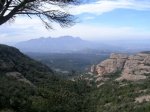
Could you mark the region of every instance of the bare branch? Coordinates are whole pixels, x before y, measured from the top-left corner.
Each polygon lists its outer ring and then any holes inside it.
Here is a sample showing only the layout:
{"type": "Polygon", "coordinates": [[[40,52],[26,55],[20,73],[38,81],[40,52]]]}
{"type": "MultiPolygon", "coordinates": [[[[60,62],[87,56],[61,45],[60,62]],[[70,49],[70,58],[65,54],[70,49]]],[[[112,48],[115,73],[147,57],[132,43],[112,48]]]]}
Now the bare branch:
{"type": "Polygon", "coordinates": [[[53,22],[59,23],[61,27],[67,27],[73,25],[74,23],[75,18],[71,15],[66,12],[59,10],[53,10],[54,5],[55,6],[59,6],[58,7],[62,8],[70,4],[76,4],[78,3],[77,0],[0,0],[0,25],[4,24],[6,22],[17,15],[26,15],[31,18],[31,16],[35,16],[39,17],[40,20],[44,23],[46,27],[51,28],[52,28],[50,24],[53,22]],[[49,6],[49,8],[45,8],[45,4],[47,6],[49,6]]]}

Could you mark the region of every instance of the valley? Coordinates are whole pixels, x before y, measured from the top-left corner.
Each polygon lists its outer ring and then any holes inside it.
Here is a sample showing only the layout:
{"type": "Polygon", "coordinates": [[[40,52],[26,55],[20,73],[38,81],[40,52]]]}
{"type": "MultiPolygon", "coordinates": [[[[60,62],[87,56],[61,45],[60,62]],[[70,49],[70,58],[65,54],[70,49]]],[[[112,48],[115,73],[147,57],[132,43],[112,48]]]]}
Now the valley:
{"type": "Polygon", "coordinates": [[[60,53],[51,53],[47,54],[41,53],[26,53],[26,55],[27,55],[34,59],[43,63],[44,64],[45,64],[58,72],[61,71],[66,71],[66,73],[72,73],[70,72],[74,71],[78,73],[88,72],[90,68],[91,65],[96,64],[99,62],[103,61],[104,59],[108,58],[108,57],[110,53],[109,52],[107,53],[62,53],[64,54],[60,53]]]}
{"type": "MultiPolygon", "coordinates": [[[[115,80],[123,76],[121,72],[125,68],[120,65],[124,63],[123,60],[129,58],[124,54],[111,54],[110,59],[109,58],[109,54],[105,55],[101,55],[73,54],[51,54],[47,55],[30,53],[30,58],[22,53],[16,48],[4,45],[0,45],[0,74],[0,112],[45,112],[49,111],[54,112],[114,112],[142,112],[149,112],[150,105],[149,104],[150,88],[149,83],[150,79],[149,75],[149,71],[146,70],[148,74],[142,74],[147,77],[143,79],[134,80],[130,80],[126,79],[122,80],[115,80]],[[67,70],[71,70],[74,65],[75,60],[82,59],[77,62],[81,62],[77,66],[76,70],[80,70],[72,76],[63,77],[64,73],[53,70],[53,64],[56,67],[60,67],[69,59],[73,60],[71,64],[67,70]],[[56,62],[62,58],[62,64],[55,65],[54,63],[50,65],[45,63],[50,59],[52,59],[56,62]],[[92,69],[90,74],[90,70],[84,71],[80,71],[83,68],[88,66],[92,69]],[[91,64],[96,64],[94,65],[98,67],[95,69],[93,67],[91,64]],[[33,58],[41,62],[34,61],[32,58],[33,58]],[[105,66],[105,71],[101,68],[105,66]],[[85,61],[83,65],[81,64],[85,61]],[[85,60],[88,60],[87,63],[85,60]],[[45,58],[45,62],[43,61],[45,58]]],[[[126,64],[126,66],[134,66],[134,64],[139,64],[138,59],[141,63],[149,63],[149,52],[144,52],[141,54],[137,54],[133,56],[129,56],[131,60],[130,61],[130,65],[126,64]]],[[[137,68],[133,70],[139,70],[138,66],[137,68]]],[[[131,74],[135,76],[139,76],[136,74],[131,74]]],[[[66,68],[62,68],[62,70],[66,70],[66,68]]],[[[134,73],[141,73],[135,71],[134,73]]],[[[144,66],[149,66],[148,64],[144,66]]],[[[137,65],[140,67],[142,65],[137,65]]],[[[68,63],[65,64],[68,66],[68,63]]]]}
{"type": "Polygon", "coordinates": [[[150,0],[0,0],[0,112],[150,112],[150,21],[150,0]]]}

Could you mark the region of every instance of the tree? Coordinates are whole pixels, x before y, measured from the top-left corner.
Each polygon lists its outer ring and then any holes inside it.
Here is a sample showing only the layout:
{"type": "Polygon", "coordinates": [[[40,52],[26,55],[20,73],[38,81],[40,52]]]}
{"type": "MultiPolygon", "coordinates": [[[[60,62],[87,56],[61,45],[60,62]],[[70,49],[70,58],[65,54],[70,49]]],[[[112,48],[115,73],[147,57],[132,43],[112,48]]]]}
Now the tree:
{"type": "Polygon", "coordinates": [[[74,22],[74,17],[70,14],[63,10],[65,6],[75,4],[78,2],[75,0],[0,0],[0,25],[1,25],[10,20],[13,19],[18,15],[26,15],[31,18],[34,16],[36,16],[40,19],[41,19],[44,24],[45,24],[46,28],[52,28],[50,23],[55,22],[60,24],[60,26],[65,27],[72,25],[74,22]],[[55,9],[55,7],[59,7],[59,9],[55,9]]]}

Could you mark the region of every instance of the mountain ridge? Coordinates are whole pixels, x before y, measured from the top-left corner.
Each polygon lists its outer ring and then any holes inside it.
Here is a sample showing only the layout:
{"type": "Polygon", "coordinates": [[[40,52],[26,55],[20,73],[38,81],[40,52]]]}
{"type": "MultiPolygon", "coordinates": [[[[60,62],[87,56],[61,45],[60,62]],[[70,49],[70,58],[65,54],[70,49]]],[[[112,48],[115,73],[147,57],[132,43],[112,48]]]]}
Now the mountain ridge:
{"type": "Polygon", "coordinates": [[[116,72],[120,71],[120,77],[115,80],[121,81],[124,80],[133,81],[137,81],[145,79],[150,75],[150,55],[148,51],[146,52],[144,52],[138,53],[134,55],[119,54],[113,53],[109,56],[111,57],[107,59],[96,65],[93,65],[91,68],[91,72],[95,74],[96,74],[101,77],[106,76],[110,74],[116,73],[116,72]]]}
{"type": "MultiPolygon", "coordinates": [[[[72,81],[68,80],[64,80],[59,78],[52,75],[51,70],[45,66],[33,60],[26,56],[17,49],[9,46],[0,45],[0,58],[1,62],[0,64],[0,68],[2,68],[1,65],[5,65],[3,70],[0,69],[0,112],[105,112],[103,111],[110,112],[149,112],[150,104],[149,106],[150,98],[150,77],[145,80],[135,81],[116,81],[115,79],[119,77],[120,73],[105,74],[103,79],[100,74],[94,75],[92,73],[91,77],[87,77],[87,73],[78,78],[80,80],[76,79],[72,81]],[[91,86],[88,82],[93,80],[91,79],[95,79],[95,82],[91,86]],[[98,84],[100,81],[101,82],[96,88],[95,83],[98,84]],[[82,81],[82,77],[86,77],[86,79],[82,81]]],[[[124,55],[119,55],[113,54],[108,62],[118,62],[118,57],[120,61],[129,57],[124,55]]],[[[128,61],[132,62],[131,59],[140,60],[139,55],[133,55],[128,61]]],[[[111,65],[112,63],[106,64],[106,60],[104,63],[107,65],[111,65]]],[[[150,62],[147,57],[146,62],[150,62]]]]}
{"type": "MultiPolygon", "coordinates": [[[[83,83],[78,84],[69,80],[66,80],[61,77],[60,77],[55,73],[48,67],[30,58],[22,53],[17,49],[13,47],[5,45],[0,45],[0,112],[54,112],[77,112],[82,109],[82,106],[86,107],[83,102],[84,97],[79,93],[85,93],[88,88],[87,89],[85,84],[83,83]]],[[[85,112],[84,110],[80,112],[85,112]]]]}
{"type": "Polygon", "coordinates": [[[106,44],[94,42],[89,41],[81,39],[80,37],[64,36],[60,36],[62,37],[54,38],[50,37],[46,38],[42,37],[43,38],[34,39],[26,41],[20,42],[14,45],[16,47],[22,51],[25,52],[31,52],[48,53],[68,53],[81,52],[87,49],[99,50],[106,51],[111,49],[115,49],[116,51],[116,48],[108,45],[106,44]]]}
{"type": "Polygon", "coordinates": [[[50,68],[45,65],[43,65],[43,64],[32,59],[22,53],[17,49],[14,47],[12,47],[5,45],[0,44],[0,72],[3,72],[7,74],[7,72],[17,72],[22,74],[26,77],[30,77],[33,75],[31,74],[39,73],[43,73],[41,72],[46,73],[46,72],[52,74],[53,74],[53,72],[50,68]],[[29,75],[30,73],[31,75],[31,76],[29,75]]]}

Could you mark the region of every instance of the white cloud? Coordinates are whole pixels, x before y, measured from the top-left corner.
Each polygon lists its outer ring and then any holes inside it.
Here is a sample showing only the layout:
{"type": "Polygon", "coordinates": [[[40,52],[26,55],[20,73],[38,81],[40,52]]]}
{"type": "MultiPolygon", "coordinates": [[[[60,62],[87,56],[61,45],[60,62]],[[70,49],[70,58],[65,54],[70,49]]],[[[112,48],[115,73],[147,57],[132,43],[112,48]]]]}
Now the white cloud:
{"type": "Polygon", "coordinates": [[[94,16],[87,16],[82,19],[83,20],[85,21],[86,20],[91,20],[95,18],[94,16]]]}
{"type": "Polygon", "coordinates": [[[38,37],[44,36],[48,36],[50,35],[50,31],[46,30],[44,26],[41,21],[37,18],[29,19],[31,18],[23,17],[17,17],[14,23],[7,23],[1,26],[0,27],[0,43],[12,42],[23,41],[21,40],[26,40],[38,37]]]}
{"type": "Polygon", "coordinates": [[[89,4],[85,4],[78,6],[72,8],[70,12],[76,15],[79,14],[88,13],[95,14],[99,15],[104,13],[107,12],[117,9],[121,9],[119,8],[126,9],[141,10],[150,10],[150,1],[148,0],[97,0],[99,1],[89,4]]]}
{"type": "Polygon", "coordinates": [[[119,27],[101,26],[97,26],[85,24],[81,23],[74,26],[70,28],[63,29],[56,25],[53,26],[58,29],[54,30],[46,30],[43,26],[41,22],[36,18],[32,19],[32,20],[25,18],[20,17],[18,18],[17,18],[15,23],[10,25],[11,24],[6,24],[2,26],[0,26],[0,37],[1,43],[11,42],[15,42],[20,41],[27,40],[35,38],[43,37],[50,37],[48,36],[56,37],[60,36],[65,35],[77,36],[82,38],[86,40],[110,40],[114,39],[118,40],[123,39],[127,39],[132,38],[130,39],[145,38],[150,37],[150,33],[145,31],[141,28],[142,29],[136,29],[131,27],[125,26],[119,27]]]}
{"type": "MultiPolygon", "coordinates": [[[[55,37],[65,35],[69,35],[82,37],[83,39],[94,40],[103,40],[116,39],[135,38],[133,39],[140,38],[146,38],[150,37],[150,33],[145,31],[141,28],[142,29],[137,29],[132,27],[128,27],[124,26],[120,27],[100,26],[97,26],[80,23],[76,25],[73,27],[66,29],[62,29],[58,26],[54,25],[56,29],[57,30],[46,30],[40,20],[37,18],[32,19],[24,17],[17,17],[15,23],[11,24],[5,24],[1,26],[0,27],[0,43],[13,42],[14,42],[31,39],[34,38],[38,38],[42,36],[48,37],[49,36],[55,37]]],[[[94,3],[81,5],[76,8],[72,8],[72,12],[75,14],[89,13],[94,14],[101,14],[120,8],[130,9],[139,10],[149,10],[150,8],[150,1],[148,0],[100,0],[94,3]]],[[[88,16],[84,19],[91,19],[94,17],[92,16],[88,16]]]]}
{"type": "Polygon", "coordinates": [[[78,36],[86,40],[114,40],[131,39],[138,39],[142,38],[144,39],[149,38],[150,34],[149,32],[144,31],[144,29],[137,29],[130,27],[125,27],[127,26],[121,27],[115,27],[103,26],[99,26],[95,27],[97,26],[87,25],[86,25],[81,24],[77,25],[71,28],[67,29],[63,29],[57,30],[52,32],[51,35],[55,37],[63,35],[69,35],[78,36]]]}

